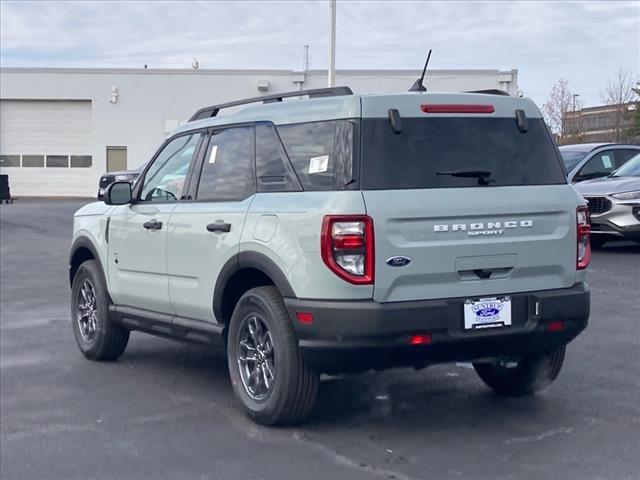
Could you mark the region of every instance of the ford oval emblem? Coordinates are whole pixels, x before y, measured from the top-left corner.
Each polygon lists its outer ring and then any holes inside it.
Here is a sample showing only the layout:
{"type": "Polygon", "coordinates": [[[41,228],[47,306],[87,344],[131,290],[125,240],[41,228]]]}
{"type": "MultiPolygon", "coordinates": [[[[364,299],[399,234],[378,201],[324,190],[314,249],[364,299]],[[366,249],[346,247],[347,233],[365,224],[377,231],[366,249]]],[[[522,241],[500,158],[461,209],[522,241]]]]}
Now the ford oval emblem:
{"type": "Polygon", "coordinates": [[[486,307],[481,309],[476,312],[476,315],[482,317],[493,317],[499,314],[499,310],[496,308],[486,307]]]}
{"type": "Polygon", "coordinates": [[[403,256],[395,256],[386,260],[387,265],[394,267],[402,267],[408,265],[411,261],[411,259],[407,257],[403,256]]]}

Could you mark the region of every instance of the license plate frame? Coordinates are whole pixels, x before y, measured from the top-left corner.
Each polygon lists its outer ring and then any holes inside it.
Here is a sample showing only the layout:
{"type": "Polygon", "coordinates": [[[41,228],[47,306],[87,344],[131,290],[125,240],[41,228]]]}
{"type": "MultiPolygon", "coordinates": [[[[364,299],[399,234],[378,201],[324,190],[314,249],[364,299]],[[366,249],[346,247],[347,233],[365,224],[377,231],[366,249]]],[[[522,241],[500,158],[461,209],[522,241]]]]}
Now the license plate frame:
{"type": "Polygon", "coordinates": [[[508,328],[512,326],[512,300],[510,296],[497,296],[493,297],[489,297],[470,299],[465,300],[463,307],[464,327],[464,331],[472,331],[485,330],[497,328],[508,328]]]}

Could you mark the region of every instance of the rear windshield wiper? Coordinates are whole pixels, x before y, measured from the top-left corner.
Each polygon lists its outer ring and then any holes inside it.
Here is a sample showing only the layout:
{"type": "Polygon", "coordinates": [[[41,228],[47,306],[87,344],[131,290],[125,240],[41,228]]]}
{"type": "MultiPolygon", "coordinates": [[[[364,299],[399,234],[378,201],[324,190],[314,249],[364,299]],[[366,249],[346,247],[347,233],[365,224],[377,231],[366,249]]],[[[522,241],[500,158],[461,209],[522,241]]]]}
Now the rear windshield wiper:
{"type": "Polygon", "coordinates": [[[446,175],[455,177],[470,178],[478,178],[478,185],[488,185],[495,180],[488,180],[492,173],[491,171],[483,170],[453,170],[451,171],[440,171],[435,174],[440,175],[446,175]]]}

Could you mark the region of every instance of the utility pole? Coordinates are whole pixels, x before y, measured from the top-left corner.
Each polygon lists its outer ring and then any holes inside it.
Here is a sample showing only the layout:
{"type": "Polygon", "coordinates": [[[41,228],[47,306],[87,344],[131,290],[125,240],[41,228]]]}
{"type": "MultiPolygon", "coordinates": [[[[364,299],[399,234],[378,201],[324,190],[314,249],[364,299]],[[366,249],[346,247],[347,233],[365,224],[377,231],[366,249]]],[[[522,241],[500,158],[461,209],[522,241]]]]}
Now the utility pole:
{"type": "Polygon", "coordinates": [[[330,58],[328,74],[328,87],[335,87],[335,55],[336,23],[336,0],[329,0],[330,8],[330,33],[329,37],[330,45],[330,58]]]}
{"type": "Polygon", "coordinates": [[[580,121],[577,116],[575,112],[576,112],[576,98],[580,96],[579,94],[573,94],[572,97],[572,110],[573,128],[573,132],[574,136],[578,136],[580,129],[580,121]]]}
{"type": "Polygon", "coordinates": [[[310,54],[309,45],[305,44],[304,46],[303,44],[303,72],[307,72],[309,70],[310,66],[310,54]]]}

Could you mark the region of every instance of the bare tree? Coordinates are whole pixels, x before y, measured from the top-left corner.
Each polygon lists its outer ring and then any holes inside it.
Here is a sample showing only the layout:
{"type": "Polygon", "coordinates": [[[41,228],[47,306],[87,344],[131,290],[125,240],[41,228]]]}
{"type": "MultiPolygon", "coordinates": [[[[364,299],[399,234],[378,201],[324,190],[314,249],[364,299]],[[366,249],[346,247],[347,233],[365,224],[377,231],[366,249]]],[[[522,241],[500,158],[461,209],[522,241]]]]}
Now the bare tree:
{"type": "Polygon", "coordinates": [[[550,93],[547,101],[543,105],[543,112],[547,123],[556,136],[558,143],[566,143],[569,138],[577,139],[581,137],[581,123],[580,118],[577,114],[568,115],[570,113],[581,109],[581,102],[573,93],[569,88],[569,82],[565,79],[560,79],[553,87],[550,93]]]}
{"type": "Polygon", "coordinates": [[[615,108],[613,127],[613,131],[611,141],[620,142],[625,135],[627,126],[625,120],[631,117],[632,113],[628,108],[628,106],[635,96],[633,89],[636,82],[634,76],[630,71],[620,68],[615,76],[609,79],[605,88],[601,93],[601,99],[604,104],[616,107],[615,108]]]}

